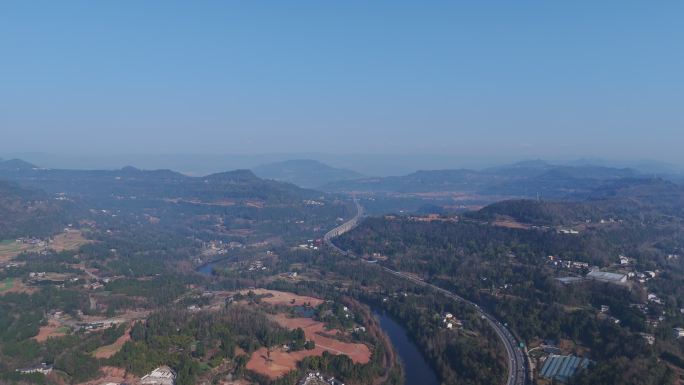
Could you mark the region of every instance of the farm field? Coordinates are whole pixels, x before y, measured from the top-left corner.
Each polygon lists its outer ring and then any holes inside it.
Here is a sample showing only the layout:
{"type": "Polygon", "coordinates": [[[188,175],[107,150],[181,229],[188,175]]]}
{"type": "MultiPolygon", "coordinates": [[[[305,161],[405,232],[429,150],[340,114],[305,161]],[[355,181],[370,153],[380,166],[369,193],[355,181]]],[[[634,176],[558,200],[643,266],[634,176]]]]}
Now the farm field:
{"type": "Polygon", "coordinates": [[[69,250],[74,250],[87,243],[91,242],[83,236],[82,232],[78,230],[71,230],[54,236],[47,246],[42,246],[34,244],[18,242],[15,240],[6,240],[0,241],[0,263],[5,263],[10,261],[22,252],[37,252],[46,249],[51,249],[59,252],[69,250]]]}
{"type": "MultiPolygon", "coordinates": [[[[302,296],[292,293],[280,291],[263,289],[251,290],[257,295],[270,295],[261,299],[263,302],[274,305],[300,306],[307,304],[312,307],[316,307],[323,303],[324,301],[318,298],[307,296],[302,296]]],[[[245,295],[249,292],[245,291],[241,293],[245,295]]]]}
{"type": "Polygon", "coordinates": [[[8,278],[0,282],[0,293],[11,290],[14,286],[14,283],[15,279],[13,278],[8,278]]]}
{"type": "Polygon", "coordinates": [[[281,349],[271,351],[270,357],[266,348],[259,349],[253,353],[247,364],[247,368],[273,379],[277,378],[295,369],[298,362],[309,356],[320,356],[326,351],[334,355],[343,354],[348,356],[356,363],[364,364],[369,362],[371,353],[367,345],[356,343],[348,343],[340,341],[328,335],[335,334],[335,330],[326,330],[323,323],[307,318],[289,318],[284,314],[278,314],[272,317],[280,325],[289,329],[303,328],[307,340],[315,341],[315,348],[311,350],[303,350],[292,352],[281,349]]]}
{"type": "Polygon", "coordinates": [[[14,240],[4,240],[0,242],[0,263],[8,262],[22,252],[31,249],[32,245],[25,244],[18,242],[14,240]]]}
{"type": "Polygon", "coordinates": [[[47,325],[41,327],[38,334],[33,338],[38,342],[43,342],[47,341],[51,337],[58,337],[66,335],[69,329],[68,327],[62,325],[55,320],[49,320],[47,325]]]}
{"type": "Polygon", "coordinates": [[[24,292],[28,293],[32,292],[36,290],[35,288],[27,287],[21,280],[14,278],[7,278],[7,279],[0,281],[0,295],[8,293],[19,293],[24,292]]]}

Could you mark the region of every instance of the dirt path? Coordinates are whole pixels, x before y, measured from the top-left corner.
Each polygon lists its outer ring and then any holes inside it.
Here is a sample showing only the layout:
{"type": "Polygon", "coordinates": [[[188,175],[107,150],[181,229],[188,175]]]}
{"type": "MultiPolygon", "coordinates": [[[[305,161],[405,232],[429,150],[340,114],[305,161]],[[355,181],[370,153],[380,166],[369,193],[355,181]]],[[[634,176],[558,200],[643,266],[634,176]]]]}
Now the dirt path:
{"type": "Polygon", "coordinates": [[[93,356],[96,358],[101,358],[106,359],[111,357],[119,351],[123,346],[126,342],[130,340],[130,333],[131,327],[129,326],[121,337],[120,337],[112,344],[100,347],[93,352],[93,356]]]}

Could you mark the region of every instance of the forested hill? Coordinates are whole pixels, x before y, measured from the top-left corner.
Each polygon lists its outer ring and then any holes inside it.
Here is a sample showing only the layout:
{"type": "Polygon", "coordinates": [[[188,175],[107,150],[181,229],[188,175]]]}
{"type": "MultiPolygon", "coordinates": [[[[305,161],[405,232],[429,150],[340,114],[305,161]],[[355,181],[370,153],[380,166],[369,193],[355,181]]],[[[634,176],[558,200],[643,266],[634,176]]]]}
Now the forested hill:
{"type": "Polygon", "coordinates": [[[498,218],[510,218],[519,222],[532,224],[551,225],[569,224],[590,221],[597,221],[614,219],[651,222],[673,217],[684,219],[684,187],[662,179],[645,179],[625,178],[606,184],[586,194],[583,200],[564,201],[528,200],[508,200],[492,204],[474,213],[468,213],[467,217],[486,220],[492,220],[498,218]]]}
{"type": "Polygon", "coordinates": [[[68,202],[53,200],[46,194],[39,191],[28,190],[7,182],[0,181],[0,241],[17,237],[29,235],[35,236],[44,235],[49,235],[61,229],[68,220],[67,211],[68,202]]]}
{"type": "Polygon", "coordinates": [[[37,167],[32,164],[22,160],[18,159],[2,160],[0,158],[0,170],[27,170],[32,169],[37,167]]]}
{"type": "Polygon", "coordinates": [[[338,246],[359,256],[451,289],[483,306],[509,327],[526,345],[557,344],[562,353],[589,357],[594,363],[571,380],[568,384],[676,384],[676,372],[684,371],[684,345],[671,331],[684,323],[682,308],[684,269],[682,250],[684,243],[684,188],[666,180],[625,178],[606,184],[587,195],[584,200],[563,201],[529,200],[509,200],[490,205],[478,211],[457,217],[424,217],[391,215],[364,220],[359,226],[335,240],[338,246]],[[616,274],[620,281],[595,281],[589,273],[596,270],[616,274]]]}
{"type": "Polygon", "coordinates": [[[322,187],[325,191],[355,191],[411,193],[434,192],[462,192],[486,195],[501,195],[527,197],[565,198],[580,194],[586,194],[608,183],[625,178],[637,177],[639,173],[632,169],[595,166],[570,166],[554,165],[540,161],[522,162],[507,166],[492,168],[479,171],[464,169],[430,170],[418,171],[408,175],[378,178],[368,178],[331,183],[322,187]]]}
{"type": "Polygon", "coordinates": [[[300,202],[304,199],[313,199],[322,195],[317,192],[300,188],[292,184],[261,179],[248,170],[238,170],[214,174],[203,177],[191,177],[169,170],[142,170],[132,167],[126,167],[119,170],[85,170],[33,169],[0,169],[0,179],[10,180],[26,187],[42,189],[51,193],[66,193],[70,195],[97,198],[120,197],[133,197],[141,199],[179,199],[203,201],[238,200],[252,199],[277,204],[300,202]]]}

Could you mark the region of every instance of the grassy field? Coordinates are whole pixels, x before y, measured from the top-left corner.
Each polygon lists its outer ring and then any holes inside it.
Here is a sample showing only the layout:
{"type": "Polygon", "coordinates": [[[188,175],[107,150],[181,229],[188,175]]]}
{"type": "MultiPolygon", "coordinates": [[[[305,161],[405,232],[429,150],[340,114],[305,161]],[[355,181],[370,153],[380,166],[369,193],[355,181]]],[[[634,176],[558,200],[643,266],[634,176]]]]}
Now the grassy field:
{"type": "Polygon", "coordinates": [[[19,279],[13,278],[8,278],[4,280],[0,280],[0,296],[9,293],[31,293],[37,290],[36,288],[27,286],[19,279]]]}
{"type": "MultiPolygon", "coordinates": [[[[72,230],[72,231],[61,233],[54,236],[52,241],[47,247],[59,252],[67,250],[74,250],[91,241],[84,238],[80,231],[72,230]]],[[[39,246],[25,243],[17,242],[14,240],[4,240],[0,242],[0,262],[8,262],[18,255],[23,252],[36,252],[40,251],[44,248],[39,246]]]]}
{"type": "Polygon", "coordinates": [[[14,278],[8,278],[0,282],[0,293],[10,290],[14,287],[14,278]]]}

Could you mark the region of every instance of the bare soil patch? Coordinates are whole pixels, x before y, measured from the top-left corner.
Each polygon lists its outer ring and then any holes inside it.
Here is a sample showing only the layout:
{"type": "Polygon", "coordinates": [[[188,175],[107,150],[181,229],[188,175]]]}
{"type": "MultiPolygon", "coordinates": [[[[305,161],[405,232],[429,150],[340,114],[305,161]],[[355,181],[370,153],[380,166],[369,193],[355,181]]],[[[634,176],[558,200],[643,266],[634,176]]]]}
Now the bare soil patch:
{"type": "Polygon", "coordinates": [[[57,235],[53,237],[53,241],[49,244],[48,248],[52,249],[58,252],[69,250],[74,250],[85,244],[93,242],[84,237],[81,231],[77,230],[69,230],[57,235]]]}
{"type": "Polygon", "coordinates": [[[23,281],[17,278],[7,278],[7,279],[0,281],[0,296],[9,293],[33,293],[39,289],[25,285],[23,281]]]}
{"type": "Polygon", "coordinates": [[[283,349],[277,349],[270,352],[270,359],[266,348],[262,348],[254,352],[247,364],[247,369],[252,370],[273,379],[277,378],[295,369],[298,362],[309,356],[320,356],[326,351],[334,355],[344,354],[350,357],[354,362],[364,364],[369,362],[371,353],[367,345],[356,343],[345,343],[330,336],[333,334],[342,332],[326,330],[323,323],[307,318],[289,318],[283,314],[278,314],[272,318],[282,326],[290,329],[294,329],[299,327],[303,329],[307,340],[313,340],[316,346],[314,349],[289,352],[283,349]]]}
{"type": "Polygon", "coordinates": [[[125,343],[131,339],[130,334],[130,328],[129,326],[122,336],[118,338],[115,342],[109,345],[103,346],[100,347],[93,352],[93,356],[96,358],[102,358],[106,359],[111,357],[117,353],[121,349],[125,343]]]}
{"type": "Polygon", "coordinates": [[[129,373],[128,373],[123,369],[115,367],[109,366],[104,366],[100,368],[101,375],[97,378],[89,381],[78,384],[79,385],[100,385],[108,383],[112,383],[119,384],[123,383],[132,384],[137,384],[140,379],[129,373]]]}
{"type": "Polygon", "coordinates": [[[53,337],[60,337],[66,335],[66,331],[64,327],[60,323],[55,320],[49,320],[48,325],[40,327],[39,334],[33,337],[34,340],[41,343],[47,341],[48,338],[53,337]]]}
{"type": "MultiPolygon", "coordinates": [[[[253,292],[258,295],[270,295],[270,296],[262,298],[262,302],[274,305],[301,306],[307,304],[313,307],[315,307],[323,303],[324,301],[318,298],[307,296],[302,296],[292,293],[272,290],[260,289],[253,290],[253,292]]],[[[249,292],[245,291],[241,293],[245,295],[249,292]]]]}
{"type": "Polygon", "coordinates": [[[492,222],[493,226],[509,228],[514,229],[522,229],[526,230],[530,229],[530,225],[515,221],[516,220],[508,219],[499,219],[492,222]]]}

